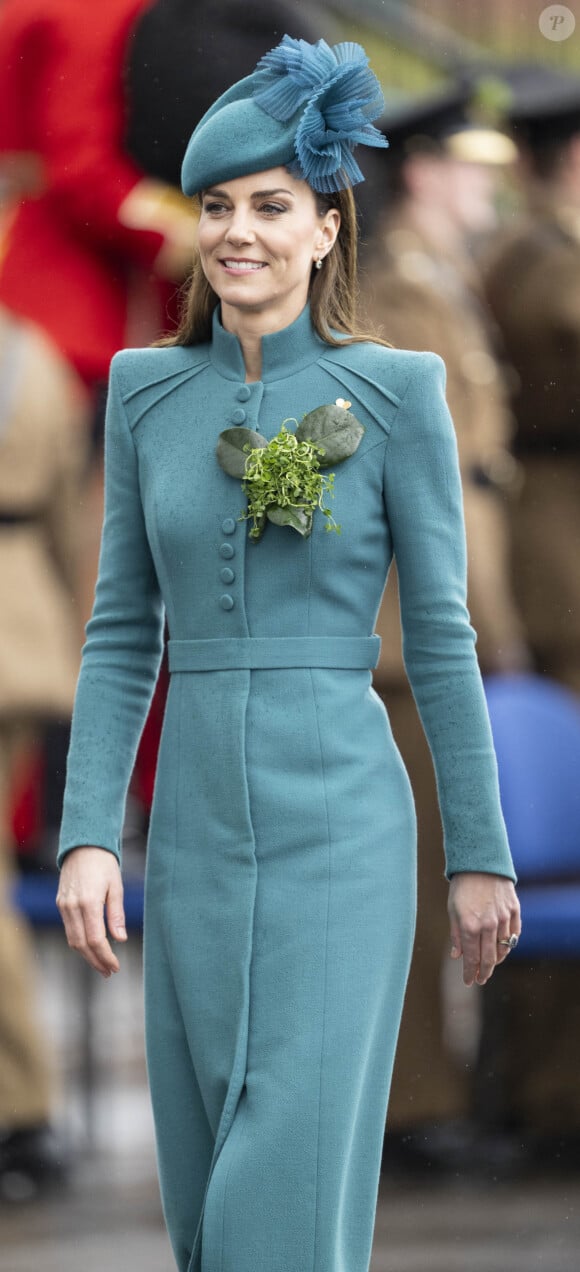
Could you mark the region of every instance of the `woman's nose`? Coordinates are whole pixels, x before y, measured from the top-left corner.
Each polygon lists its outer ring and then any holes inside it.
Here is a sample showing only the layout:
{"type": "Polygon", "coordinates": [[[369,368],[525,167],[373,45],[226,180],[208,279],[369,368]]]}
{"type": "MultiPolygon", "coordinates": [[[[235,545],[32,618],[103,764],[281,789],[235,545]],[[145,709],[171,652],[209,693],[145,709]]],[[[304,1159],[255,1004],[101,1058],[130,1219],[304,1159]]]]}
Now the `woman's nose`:
{"type": "Polygon", "coordinates": [[[250,222],[248,215],[244,210],[241,209],[233,214],[229,222],[226,233],[226,239],[233,243],[245,243],[254,241],[255,235],[250,222]]]}

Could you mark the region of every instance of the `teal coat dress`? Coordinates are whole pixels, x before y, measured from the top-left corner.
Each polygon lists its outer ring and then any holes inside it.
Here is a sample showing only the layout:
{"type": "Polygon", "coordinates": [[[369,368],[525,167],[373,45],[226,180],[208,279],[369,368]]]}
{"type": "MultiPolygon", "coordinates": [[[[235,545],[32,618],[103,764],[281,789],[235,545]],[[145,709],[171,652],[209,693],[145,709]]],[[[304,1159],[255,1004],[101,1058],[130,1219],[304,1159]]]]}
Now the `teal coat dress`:
{"type": "Polygon", "coordinates": [[[307,306],[292,326],[263,338],[262,379],[247,384],[239,341],[222,327],[217,309],[209,345],[122,351],[113,358],[106,428],[105,517],[95,604],[87,631],[74,711],[59,859],[75,845],[94,844],[119,855],[125,796],[141,730],[158,672],[167,616],[170,679],[148,843],[144,935],[146,1043],[164,1213],[180,1272],[367,1272],[370,1261],[389,1086],[413,939],[416,902],[416,823],[410,783],[370,676],[379,650],[373,628],[393,553],[399,569],[406,664],[435,762],[445,834],[447,875],[473,869],[514,877],[499,803],[496,764],[468,613],[462,501],[454,432],[444,396],[445,365],[435,354],[397,351],[368,343],[333,348],[316,336],[307,306]],[[272,438],[286,419],[346,398],[366,431],[356,452],[336,468],[333,514],[343,531],[329,534],[319,512],[309,539],[271,523],[257,544],[249,540],[241,485],[218,466],[215,451],[220,430],[242,424],[272,438]]]}

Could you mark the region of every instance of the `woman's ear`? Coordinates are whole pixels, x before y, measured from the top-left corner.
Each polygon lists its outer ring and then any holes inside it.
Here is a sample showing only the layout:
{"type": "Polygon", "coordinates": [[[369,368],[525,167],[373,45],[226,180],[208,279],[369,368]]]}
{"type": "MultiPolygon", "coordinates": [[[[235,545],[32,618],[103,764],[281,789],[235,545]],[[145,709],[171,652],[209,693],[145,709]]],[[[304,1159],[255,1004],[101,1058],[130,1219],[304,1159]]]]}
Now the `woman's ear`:
{"type": "Polygon", "coordinates": [[[331,208],[325,215],[324,219],[320,228],[320,236],[318,244],[318,249],[326,255],[332,248],[337,238],[341,223],[341,219],[339,210],[335,208],[331,208]]]}

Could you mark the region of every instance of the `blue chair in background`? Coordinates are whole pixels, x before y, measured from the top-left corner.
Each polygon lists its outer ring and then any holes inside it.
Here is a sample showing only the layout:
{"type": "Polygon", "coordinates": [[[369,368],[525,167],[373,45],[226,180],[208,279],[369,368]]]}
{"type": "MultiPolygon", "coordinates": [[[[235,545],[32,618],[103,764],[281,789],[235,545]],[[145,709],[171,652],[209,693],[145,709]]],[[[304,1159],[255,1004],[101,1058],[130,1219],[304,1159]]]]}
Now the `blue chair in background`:
{"type": "MultiPolygon", "coordinates": [[[[514,1003],[512,994],[519,977],[543,962],[580,959],[580,699],[555,681],[528,674],[486,676],[484,683],[498,764],[501,801],[518,881],[517,889],[522,912],[522,934],[518,945],[484,990],[481,1001],[481,1028],[473,1075],[473,1113],[482,1133],[509,1138],[513,1108],[514,1073],[508,1058],[509,1040],[512,1036],[514,1003]]],[[[519,1127],[511,1151],[517,1155],[525,1144],[524,1162],[534,1144],[534,1127],[519,1127]]],[[[543,1029],[541,1016],[536,1017],[536,1028],[543,1029]]]]}
{"type": "MultiPolygon", "coordinates": [[[[58,886],[58,877],[55,873],[41,872],[20,875],[16,880],[13,891],[14,903],[35,927],[62,927],[62,922],[56,904],[56,897],[58,886]]],[[[126,922],[128,930],[141,929],[143,920],[143,893],[144,887],[142,879],[129,877],[124,879],[124,905],[126,922]]]]}
{"type": "Polygon", "coordinates": [[[580,698],[557,683],[533,674],[488,676],[484,683],[498,763],[501,800],[518,881],[518,892],[522,913],[522,938],[510,958],[576,958],[580,956],[580,698]]]}

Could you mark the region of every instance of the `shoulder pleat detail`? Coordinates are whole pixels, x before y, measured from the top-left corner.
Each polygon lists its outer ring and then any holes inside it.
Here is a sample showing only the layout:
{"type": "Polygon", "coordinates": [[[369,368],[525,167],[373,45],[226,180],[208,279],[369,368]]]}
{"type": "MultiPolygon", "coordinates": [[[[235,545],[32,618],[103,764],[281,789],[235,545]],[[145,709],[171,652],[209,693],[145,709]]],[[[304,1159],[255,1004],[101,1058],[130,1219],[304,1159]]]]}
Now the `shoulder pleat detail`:
{"type": "Polygon", "coordinates": [[[197,365],[172,372],[162,377],[155,377],[122,395],[122,399],[125,405],[136,399],[142,399],[136,403],[136,412],[131,411],[130,426],[133,430],[140,422],[145,414],[178,389],[190,379],[194,378],[211,364],[208,359],[197,365]]]}
{"type": "Polygon", "coordinates": [[[391,421],[385,416],[384,405],[399,407],[402,399],[392,390],[379,381],[353,367],[346,367],[341,364],[337,364],[332,358],[325,355],[319,362],[327,370],[331,371],[332,375],[343,388],[347,389],[350,396],[362,402],[365,408],[371,416],[388,435],[391,430],[391,421]],[[361,386],[368,386],[367,390],[361,386]]]}

